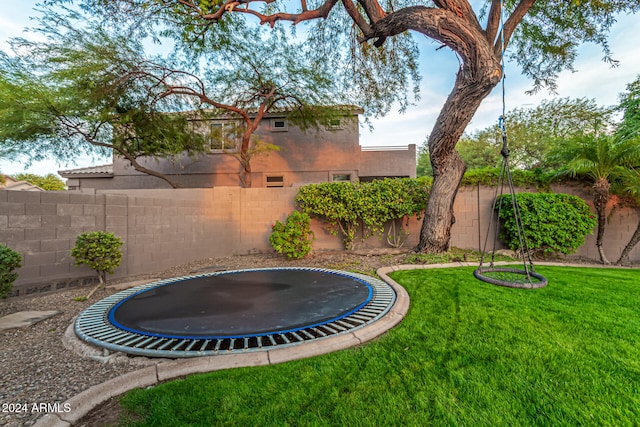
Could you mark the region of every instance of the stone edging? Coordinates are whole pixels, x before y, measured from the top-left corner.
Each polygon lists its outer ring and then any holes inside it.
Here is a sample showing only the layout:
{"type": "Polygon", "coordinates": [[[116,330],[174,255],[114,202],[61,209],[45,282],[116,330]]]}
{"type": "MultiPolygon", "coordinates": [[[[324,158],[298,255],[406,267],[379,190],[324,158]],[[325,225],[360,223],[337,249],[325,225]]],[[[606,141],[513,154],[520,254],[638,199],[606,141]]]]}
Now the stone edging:
{"type": "Polygon", "coordinates": [[[381,335],[401,322],[409,309],[409,297],[407,291],[387,276],[386,269],[380,269],[378,273],[396,292],[396,301],[387,314],[375,322],[362,328],[324,339],[278,349],[240,354],[219,355],[176,360],[161,359],[155,364],[120,376],[89,388],[61,404],[61,408],[71,408],[71,412],[49,413],[38,419],[33,427],[69,427],[76,423],[93,409],[105,401],[133,389],[153,386],[162,382],[193,374],[242,367],[269,365],[316,356],[360,345],[381,335]]]}

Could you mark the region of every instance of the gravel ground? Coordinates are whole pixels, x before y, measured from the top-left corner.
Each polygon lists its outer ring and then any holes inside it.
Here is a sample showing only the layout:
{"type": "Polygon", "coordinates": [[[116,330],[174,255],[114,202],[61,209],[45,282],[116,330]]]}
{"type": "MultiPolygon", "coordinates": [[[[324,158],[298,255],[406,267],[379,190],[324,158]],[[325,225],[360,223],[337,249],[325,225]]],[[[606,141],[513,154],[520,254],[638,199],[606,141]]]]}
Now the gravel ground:
{"type": "MultiPolygon", "coordinates": [[[[56,309],[61,313],[29,327],[0,331],[0,422],[0,426],[30,426],[45,412],[39,412],[42,404],[51,406],[62,403],[85,389],[139,368],[133,359],[117,358],[107,363],[81,356],[64,346],[62,339],[65,331],[79,313],[93,303],[115,292],[111,287],[96,292],[89,301],[80,302],[73,299],[87,294],[91,288],[82,288],[41,295],[0,300],[0,316],[27,310],[47,311],[56,309]]],[[[401,263],[408,252],[389,251],[383,253],[369,254],[321,253],[300,261],[287,261],[275,255],[252,255],[207,259],[172,268],[157,274],[136,276],[112,281],[110,284],[149,279],[182,276],[215,268],[226,269],[291,266],[306,266],[348,270],[371,274],[379,267],[401,263]]]]}

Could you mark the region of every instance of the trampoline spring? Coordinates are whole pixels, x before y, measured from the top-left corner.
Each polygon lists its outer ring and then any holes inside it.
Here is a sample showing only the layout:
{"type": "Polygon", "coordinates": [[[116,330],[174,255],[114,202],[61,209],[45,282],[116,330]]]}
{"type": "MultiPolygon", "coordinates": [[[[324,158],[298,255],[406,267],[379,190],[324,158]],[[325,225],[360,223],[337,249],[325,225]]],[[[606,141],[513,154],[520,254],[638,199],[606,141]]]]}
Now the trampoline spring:
{"type": "Polygon", "coordinates": [[[292,331],[291,334],[297,341],[302,342],[306,340],[300,336],[296,331],[292,331]]]}
{"type": "Polygon", "coordinates": [[[291,342],[288,337],[284,334],[279,334],[279,335],[283,340],[286,344],[290,344],[291,342]]]}
{"type": "Polygon", "coordinates": [[[209,339],[205,339],[199,350],[201,352],[205,350],[207,346],[210,342],[211,340],[209,339]]]}
{"type": "Polygon", "coordinates": [[[230,341],[229,346],[227,350],[231,351],[232,350],[234,349],[236,338],[231,338],[230,341]]]}
{"type": "Polygon", "coordinates": [[[112,330],[106,331],[101,334],[96,334],[95,336],[100,339],[109,342],[113,339],[118,337],[122,332],[121,331],[110,329],[112,330]]]}
{"type": "Polygon", "coordinates": [[[336,322],[333,322],[327,325],[327,326],[334,329],[338,332],[342,332],[346,330],[346,328],[336,322]]]}
{"type": "Polygon", "coordinates": [[[248,337],[244,337],[244,345],[243,349],[247,350],[246,349],[250,348],[249,339],[248,337]]]}
{"type": "Polygon", "coordinates": [[[257,343],[257,347],[260,348],[262,348],[262,338],[261,336],[257,336],[256,339],[257,343]]]}
{"type": "Polygon", "coordinates": [[[152,343],[145,348],[147,349],[153,349],[164,341],[164,339],[156,337],[152,337],[155,339],[151,342],[152,343]]]}
{"type": "Polygon", "coordinates": [[[313,339],[316,337],[310,333],[305,329],[299,331],[300,333],[305,335],[305,340],[308,339],[313,339]]]}
{"type": "Polygon", "coordinates": [[[172,338],[167,340],[159,348],[158,346],[157,350],[163,350],[169,347],[175,340],[176,339],[172,338]]]}
{"type": "Polygon", "coordinates": [[[325,337],[329,334],[327,334],[322,330],[317,327],[313,328],[312,327],[312,331],[314,331],[318,335],[322,337],[325,337]]]}
{"type": "Polygon", "coordinates": [[[148,338],[141,342],[140,342],[133,347],[136,348],[140,348],[146,346],[146,344],[147,344],[157,338],[153,337],[146,337],[148,338]]]}
{"type": "Polygon", "coordinates": [[[348,330],[352,328],[352,325],[346,322],[345,323],[345,319],[342,319],[337,321],[334,323],[340,326],[346,330],[348,330]]]}
{"type": "Polygon", "coordinates": [[[192,350],[192,348],[200,341],[198,340],[191,340],[191,343],[186,347],[184,351],[188,352],[192,350]]]}
{"type": "Polygon", "coordinates": [[[130,340],[129,340],[123,343],[122,345],[125,346],[130,347],[137,342],[138,342],[144,339],[146,337],[141,335],[140,335],[132,337],[130,340]]]}
{"type": "Polygon", "coordinates": [[[365,323],[366,323],[366,319],[364,320],[360,318],[356,315],[354,313],[353,315],[346,317],[348,318],[342,319],[356,325],[361,325],[365,323]]]}
{"type": "Polygon", "coordinates": [[[109,331],[112,331],[113,329],[114,328],[109,325],[95,326],[90,327],[86,327],[82,324],[79,328],[79,329],[88,334],[98,334],[109,331]]]}
{"type": "Polygon", "coordinates": [[[180,341],[174,346],[169,350],[174,351],[178,350],[182,345],[183,345],[190,340],[184,339],[180,341]]]}
{"type": "Polygon", "coordinates": [[[277,343],[273,337],[273,335],[268,335],[268,338],[270,342],[271,347],[272,346],[276,346],[277,344],[277,343]]]}
{"type": "Polygon", "coordinates": [[[214,348],[214,352],[218,352],[222,343],[222,340],[221,339],[217,339],[217,341],[214,348]]]}
{"type": "Polygon", "coordinates": [[[121,332],[116,336],[112,338],[111,343],[114,344],[118,344],[118,345],[126,341],[130,338],[130,334],[126,332],[121,332]]]}

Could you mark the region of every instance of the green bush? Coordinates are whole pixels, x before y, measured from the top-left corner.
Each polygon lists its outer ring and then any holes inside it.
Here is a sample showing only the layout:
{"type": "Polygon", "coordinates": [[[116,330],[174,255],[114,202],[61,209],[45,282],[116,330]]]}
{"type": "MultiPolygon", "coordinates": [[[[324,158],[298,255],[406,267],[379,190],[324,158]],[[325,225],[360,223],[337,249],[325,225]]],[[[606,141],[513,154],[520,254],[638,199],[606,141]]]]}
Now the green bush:
{"type": "Polygon", "coordinates": [[[106,273],[112,274],[115,268],[119,266],[122,256],[120,248],[123,244],[119,238],[110,233],[97,231],[82,234],[77,237],[75,247],[71,249],[71,254],[76,260],[76,266],[84,264],[95,270],[98,274],[101,285],[106,282],[106,273]]]}
{"type": "MultiPolygon", "coordinates": [[[[521,220],[529,250],[547,255],[555,253],[569,254],[574,252],[584,244],[586,235],[591,234],[596,226],[595,216],[585,202],[580,198],[574,195],[546,193],[521,193],[516,195],[521,220]]],[[[512,250],[517,250],[520,246],[513,211],[511,195],[503,195],[496,205],[502,204],[500,214],[502,225],[500,237],[512,250]]]]}
{"type": "Polygon", "coordinates": [[[304,258],[311,250],[311,243],[314,238],[314,235],[310,227],[310,218],[308,214],[297,211],[293,211],[287,218],[284,224],[278,220],[272,227],[272,232],[269,238],[270,243],[276,252],[283,254],[289,259],[297,259],[304,258]]]}
{"type": "Polygon", "coordinates": [[[313,184],[301,187],[296,197],[296,201],[301,211],[323,219],[328,223],[330,232],[335,235],[342,233],[346,249],[352,249],[357,232],[361,227],[364,233],[363,238],[369,237],[377,232],[383,233],[385,224],[392,221],[419,214],[424,210],[430,184],[430,180],[414,179],[385,179],[364,183],[336,182],[313,184]]]}
{"type": "Polygon", "coordinates": [[[0,244],[0,298],[5,298],[9,296],[13,288],[13,282],[17,279],[18,275],[14,270],[21,267],[21,263],[22,259],[21,255],[17,252],[4,245],[0,244]]]}

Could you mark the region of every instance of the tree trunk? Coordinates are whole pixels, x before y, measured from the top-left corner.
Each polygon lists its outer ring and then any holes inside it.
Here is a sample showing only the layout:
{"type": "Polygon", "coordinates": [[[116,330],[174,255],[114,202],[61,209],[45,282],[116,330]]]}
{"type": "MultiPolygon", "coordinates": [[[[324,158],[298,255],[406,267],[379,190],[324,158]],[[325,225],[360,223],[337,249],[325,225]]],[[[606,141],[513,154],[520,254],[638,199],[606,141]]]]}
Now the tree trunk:
{"type": "Polygon", "coordinates": [[[610,182],[605,178],[599,178],[593,186],[594,190],[594,205],[598,218],[598,223],[596,243],[597,249],[600,257],[600,261],[604,264],[610,264],[604,253],[603,246],[603,240],[606,224],[606,206],[609,199],[609,194],[610,182]]]}
{"type": "Polygon", "coordinates": [[[499,62],[492,53],[478,59],[472,66],[464,65],[457,76],[454,88],[441,111],[428,142],[434,177],[434,181],[427,204],[420,235],[420,240],[415,252],[434,253],[448,251],[452,226],[455,222],[453,206],[465,169],[464,163],[455,149],[456,144],[483,100],[499,82],[501,75],[499,62]]]}
{"type": "Polygon", "coordinates": [[[250,159],[251,161],[250,144],[250,138],[251,134],[247,135],[248,134],[243,135],[240,152],[238,156],[238,159],[240,163],[240,169],[239,174],[240,186],[243,188],[251,188],[252,184],[250,159]]]}
{"type": "Polygon", "coordinates": [[[635,231],[632,237],[623,250],[616,264],[616,265],[620,265],[627,264],[629,255],[631,251],[637,244],[640,240],[640,208],[636,208],[636,212],[638,213],[639,217],[638,223],[635,231]]]}

